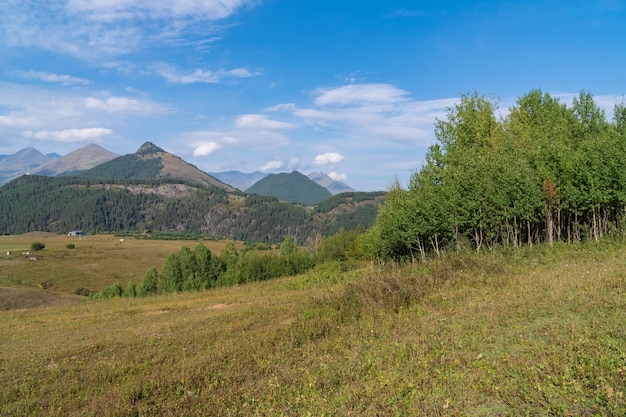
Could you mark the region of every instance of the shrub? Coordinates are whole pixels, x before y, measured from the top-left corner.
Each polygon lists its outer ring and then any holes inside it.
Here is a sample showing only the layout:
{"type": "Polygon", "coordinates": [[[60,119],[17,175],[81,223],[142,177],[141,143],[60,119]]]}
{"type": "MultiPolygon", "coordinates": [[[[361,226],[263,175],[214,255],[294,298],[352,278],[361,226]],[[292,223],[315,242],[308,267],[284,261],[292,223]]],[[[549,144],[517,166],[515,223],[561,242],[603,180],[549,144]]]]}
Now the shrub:
{"type": "Polygon", "coordinates": [[[69,249],[73,249],[75,248],[75,244],[71,243],[70,243],[66,245],[66,248],[69,249]]]}
{"type": "Polygon", "coordinates": [[[75,289],[74,294],[83,296],[87,296],[91,295],[91,291],[89,289],[82,287],[78,287],[80,288],[75,289]]]}
{"type": "Polygon", "coordinates": [[[99,292],[91,295],[92,298],[99,299],[110,299],[116,297],[122,297],[124,294],[124,290],[119,283],[117,283],[110,286],[102,288],[99,292]]]}
{"type": "Polygon", "coordinates": [[[44,244],[40,242],[33,242],[31,245],[31,250],[33,251],[37,251],[41,250],[45,248],[45,244],[44,244]]]}

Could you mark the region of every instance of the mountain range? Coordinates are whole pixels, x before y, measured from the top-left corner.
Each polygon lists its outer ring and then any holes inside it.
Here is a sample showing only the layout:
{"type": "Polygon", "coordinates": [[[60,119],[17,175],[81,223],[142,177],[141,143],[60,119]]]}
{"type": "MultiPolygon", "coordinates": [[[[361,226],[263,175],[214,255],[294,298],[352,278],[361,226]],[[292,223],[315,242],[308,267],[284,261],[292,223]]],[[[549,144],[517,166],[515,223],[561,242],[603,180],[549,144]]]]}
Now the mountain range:
{"type": "Polygon", "coordinates": [[[328,196],[355,190],[344,183],[334,180],[324,173],[314,172],[306,176],[296,171],[282,174],[266,174],[261,172],[245,173],[238,171],[228,171],[209,174],[188,163],[177,156],[167,152],[150,142],[146,142],[134,153],[120,156],[95,144],[89,144],[64,156],[56,154],[45,155],[32,147],[23,149],[12,155],[0,155],[0,186],[24,174],[35,174],[47,176],[78,176],[87,178],[116,180],[127,179],[179,179],[207,186],[214,186],[228,192],[242,191],[275,197],[283,201],[291,201],[306,205],[312,205],[328,196]],[[256,189],[251,187],[264,180],[256,189]]]}
{"type": "Polygon", "coordinates": [[[33,169],[56,159],[54,155],[52,156],[44,155],[33,147],[29,147],[23,149],[12,155],[2,155],[0,159],[0,185],[9,181],[14,178],[28,173],[33,169]]]}
{"type": "Polygon", "coordinates": [[[90,169],[98,165],[109,161],[119,156],[119,155],[109,151],[96,144],[89,144],[64,156],[56,158],[31,169],[30,173],[48,176],[67,175],[90,169]]]}
{"type": "Polygon", "coordinates": [[[35,171],[39,174],[21,175],[0,187],[0,234],[16,234],[34,231],[65,233],[69,230],[83,230],[89,233],[135,233],[142,236],[157,235],[162,236],[183,235],[220,237],[251,242],[279,243],[288,235],[301,245],[318,236],[329,236],[342,229],[349,230],[369,226],[374,222],[379,204],[385,199],[385,193],[344,192],[336,195],[299,172],[265,175],[244,193],[147,141],[135,153],[117,156],[96,145],[88,146],[63,157],[46,156],[31,147],[1,159],[7,172],[16,173],[21,163],[27,172],[35,171]],[[33,168],[37,161],[43,162],[33,168]]]}
{"type": "MultiPolygon", "coordinates": [[[[210,172],[209,174],[234,187],[242,191],[247,192],[249,188],[270,174],[268,174],[257,171],[250,173],[246,173],[235,170],[219,172],[210,172]]],[[[335,195],[340,193],[356,191],[355,189],[342,182],[333,179],[323,172],[314,172],[307,174],[307,177],[328,190],[331,194],[335,195]]]]}

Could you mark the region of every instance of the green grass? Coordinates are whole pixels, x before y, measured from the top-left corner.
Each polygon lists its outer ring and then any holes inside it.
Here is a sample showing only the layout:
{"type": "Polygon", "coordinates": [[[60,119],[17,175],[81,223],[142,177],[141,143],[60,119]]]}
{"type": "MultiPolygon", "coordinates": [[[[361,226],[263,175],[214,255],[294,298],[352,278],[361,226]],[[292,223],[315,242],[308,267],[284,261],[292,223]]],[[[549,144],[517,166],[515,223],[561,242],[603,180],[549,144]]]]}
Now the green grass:
{"type": "Polygon", "coordinates": [[[621,244],[588,244],[580,246],[539,247],[508,253],[451,255],[412,266],[381,271],[365,269],[321,282],[330,270],[236,287],[142,299],[116,299],[37,309],[0,312],[0,376],[4,386],[0,393],[0,415],[69,416],[183,415],[394,416],[414,415],[503,416],[533,415],[623,416],[626,412],[626,261],[621,244]]]}
{"type": "MultiPolygon", "coordinates": [[[[197,244],[192,241],[170,240],[165,241],[136,239],[132,237],[117,238],[112,235],[98,235],[82,238],[36,232],[17,236],[0,236],[0,287],[20,287],[43,288],[59,293],[72,294],[79,288],[86,288],[92,291],[97,291],[104,287],[118,283],[125,287],[130,280],[137,284],[149,268],[154,267],[160,270],[168,255],[178,251],[184,246],[192,248],[197,244]],[[34,252],[29,248],[33,242],[45,243],[45,249],[34,252]],[[72,250],[66,246],[70,243],[76,245],[72,250]],[[12,251],[11,256],[7,256],[7,251],[12,251]]],[[[219,254],[225,245],[226,241],[204,241],[204,245],[214,253],[219,254]]],[[[241,249],[242,244],[236,246],[241,249]]]]}

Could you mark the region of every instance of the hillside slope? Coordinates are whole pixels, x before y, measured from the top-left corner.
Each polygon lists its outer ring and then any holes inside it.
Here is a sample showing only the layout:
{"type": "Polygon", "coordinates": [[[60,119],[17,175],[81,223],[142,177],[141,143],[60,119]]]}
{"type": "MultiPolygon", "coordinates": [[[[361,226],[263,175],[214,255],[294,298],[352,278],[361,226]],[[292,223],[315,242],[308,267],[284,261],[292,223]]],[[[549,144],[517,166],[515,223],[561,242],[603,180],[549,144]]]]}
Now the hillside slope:
{"type": "Polygon", "coordinates": [[[5,155],[0,161],[0,185],[4,184],[15,178],[28,173],[34,168],[51,160],[54,159],[43,154],[33,147],[29,147],[21,150],[12,155],[5,155]]]}
{"type": "Polygon", "coordinates": [[[51,177],[32,175],[18,178],[0,188],[0,234],[18,234],[35,231],[62,233],[79,229],[91,234],[107,232],[141,233],[145,231],[199,234],[253,242],[280,243],[289,235],[300,244],[305,244],[316,232],[325,237],[343,226],[348,231],[359,226],[368,227],[375,221],[378,205],[378,198],[361,198],[358,203],[335,196],[332,203],[324,205],[320,210],[310,210],[299,204],[279,201],[276,197],[252,195],[245,197],[240,193],[228,193],[221,189],[173,179],[147,180],[104,180],[75,177],[51,177]]]}
{"type": "Polygon", "coordinates": [[[309,178],[327,189],[334,195],[346,192],[352,192],[356,190],[344,183],[333,179],[328,175],[322,172],[312,172],[307,175],[309,178]]]}
{"type": "Polygon", "coordinates": [[[237,192],[235,188],[222,182],[202,171],[193,165],[186,162],[179,157],[167,152],[150,142],[146,142],[133,154],[124,155],[99,165],[80,174],[82,177],[102,180],[111,179],[137,179],[144,180],[167,179],[179,179],[206,186],[216,187],[228,192],[237,192]]]}
{"type": "Polygon", "coordinates": [[[90,415],[206,415],[365,416],[623,416],[626,412],[625,388],[626,314],[624,247],[599,245],[595,242],[579,249],[563,246],[561,251],[543,247],[507,259],[494,252],[437,259],[410,268],[379,273],[370,269],[331,276],[323,271],[300,276],[201,292],[135,299],[124,298],[52,308],[2,312],[0,356],[8,366],[0,366],[0,378],[7,382],[0,391],[0,414],[9,416],[90,415]]]}
{"type": "Polygon", "coordinates": [[[321,201],[332,196],[328,190],[297,171],[289,173],[272,174],[267,176],[256,183],[246,191],[249,194],[256,194],[275,197],[282,201],[296,202],[308,206],[312,206],[321,201]]]}
{"type": "Polygon", "coordinates": [[[96,144],[89,144],[59,158],[41,165],[33,169],[31,173],[40,175],[53,176],[65,174],[76,174],[77,172],[87,170],[120,156],[119,155],[109,151],[96,144]]]}

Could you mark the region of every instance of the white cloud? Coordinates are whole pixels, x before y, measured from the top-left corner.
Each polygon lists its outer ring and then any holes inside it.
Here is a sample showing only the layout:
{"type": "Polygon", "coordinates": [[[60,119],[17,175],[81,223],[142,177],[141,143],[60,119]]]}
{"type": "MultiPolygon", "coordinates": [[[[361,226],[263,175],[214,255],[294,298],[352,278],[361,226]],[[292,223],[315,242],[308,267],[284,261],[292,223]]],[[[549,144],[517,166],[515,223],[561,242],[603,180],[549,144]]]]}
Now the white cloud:
{"type": "Polygon", "coordinates": [[[459,100],[455,98],[421,101],[411,99],[407,92],[388,84],[351,84],[334,88],[317,89],[313,108],[291,108],[292,114],[308,124],[324,130],[331,129],[342,134],[344,140],[356,147],[364,146],[365,142],[370,146],[394,143],[406,145],[428,146],[434,142],[434,124],[437,118],[444,118],[448,107],[452,106],[459,100]]]}
{"type": "Polygon", "coordinates": [[[33,71],[26,71],[24,72],[20,72],[21,76],[28,79],[34,79],[47,82],[56,83],[60,83],[64,85],[86,85],[90,83],[88,80],[67,75],[63,74],[55,74],[43,72],[33,71]]]}
{"type": "Polygon", "coordinates": [[[347,180],[348,179],[347,175],[334,172],[331,172],[327,174],[333,180],[342,182],[347,180]]]}
{"type": "Polygon", "coordinates": [[[277,170],[281,169],[284,167],[284,163],[281,161],[270,161],[258,169],[263,172],[277,170]]]}
{"type": "Polygon", "coordinates": [[[104,136],[108,136],[114,132],[110,129],[104,128],[85,128],[83,129],[70,129],[54,131],[42,130],[36,132],[28,131],[23,132],[22,136],[26,138],[31,138],[44,141],[65,142],[74,142],[97,141],[104,136]]]}
{"type": "Polygon", "coordinates": [[[53,0],[41,2],[11,0],[0,2],[0,44],[21,47],[31,47],[63,53],[94,62],[105,62],[114,57],[142,50],[148,47],[161,48],[164,44],[187,45],[203,48],[215,39],[223,27],[219,26],[220,21],[228,18],[244,7],[255,5],[259,0],[53,0]]]}
{"type": "Polygon", "coordinates": [[[250,0],[178,0],[174,1],[168,0],[68,0],[67,5],[68,12],[86,14],[92,20],[110,21],[115,20],[126,20],[132,18],[150,18],[154,19],[172,17],[186,18],[193,16],[207,20],[216,20],[225,18],[232,14],[243,5],[250,3],[250,0]]]}
{"type": "Polygon", "coordinates": [[[248,129],[271,130],[279,130],[290,129],[294,126],[289,123],[272,120],[263,115],[257,114],[246,114],[248,115],[243,115],[237,118],[235,122],[235,127],[238,128],[248,129]]]}
{"type": "Polygon", "coordinates": [[[199,144],[195,146],[195,148],[193,152],[193,156],[197,157],[206,156],[212,154],[221,148],[221,145],[215,142],[208,142],[200,144],[199,144]]]}
{"type": "Polygon", "coordinates": [[[129,120],[140,123],[142,118],[165,114],[171,111],[167,107],[157,102],[141,98],[123,97],[103,97],[106,93],[84,94],[72,89],[61,89],[47,85],[20,85],[0,81],[0,146],[4,143],[8,143],[12,146],[24,145],[25,139],[36,140],[46,140],[50,142],[63,143],[85,140],[97,140],[105,137],[106,130],[89,130],[109,128],[119,132],[120,125],[127,125],[129,120]],[[21,141],[15,140],[21,137],[21,141]]]}
{"type": "Polygon", "coordinates": [[[316,90],[315,104],[319,106],[332,105],[343,105],[373,103],[397,103],[405,101],[406,92],[388,84],[351,84],[345,86],[334,88],[323,88],[316,90]]]}
{"type": "Polygon", "coordinates": [[[266,108],[265,110],[268,111],[293,111],[296,109],[296,105],[293,103],[282,103],[284,104],[280,104],[266,108]]]}
{"type": "Polygon", "coordinates": [[[182,72],[168,64],[164,63],[161,63],[154,66],[154,72],[168,81],[174,83],[184,84],[201,83],[206,83],[213,84],[218,83],[225,78],[246,78],[258,76],[259,72],[252,72],[246,68],[238,68],[230,70],[222,69],[215,71],[199,68],[186,72],[182,72]]]}
{"type": "Polygon", "coordinates": [[[314,163],[317,165],[323,165],[336,164],[346,159],[342,155],[336,152],[329,152],[317,155],[315,158],[314,163]]]}
{"type": "Polygon", "coordinates": [[[92,97],[88,97],[81,100],[87,109],[103,111],[107,113],[120,113],[151,114],[162,114],[168,111],[163,105],[150,101],[125,97],[109,97],[102,99],[92,97]]]}
{"type": "Polygon", "coordinates": [[[257,76],[261,74],[258,72],[252,72],[246,68],[238,68],[227,71],[228,75],[239,78],[247,78],[257,76]]]}
{"type": "Polygon", "coordinates": [[[258,170],[264,172],[271,171],[285,171],[302,170],[305,166],[299,158],[295,157],[289,157],[282,160],[278,159],[273,160],[265,164],[258,170]]]}

